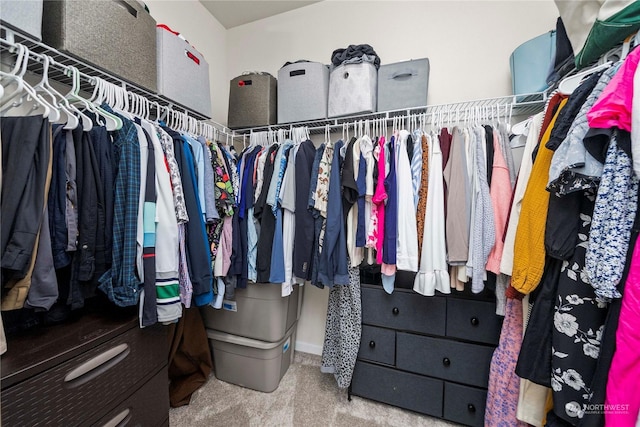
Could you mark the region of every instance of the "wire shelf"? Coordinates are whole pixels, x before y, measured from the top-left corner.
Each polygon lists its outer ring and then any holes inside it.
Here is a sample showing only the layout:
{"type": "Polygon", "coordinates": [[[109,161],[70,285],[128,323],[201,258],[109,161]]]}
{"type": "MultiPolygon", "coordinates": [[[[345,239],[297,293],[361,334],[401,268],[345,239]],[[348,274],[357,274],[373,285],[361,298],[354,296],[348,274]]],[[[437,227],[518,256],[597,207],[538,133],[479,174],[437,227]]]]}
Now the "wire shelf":
{"type": "Polygon", "coordinates": [[[395,118],[403,117],[405,118],[420,114],[425,115],[426,123],[443,116],[449,120],[467,117],[472,113],[482,117],[489,117],[522,116],[535,114],[543,110],[548,97],[548,91],[536,93],[490,98],[452,103],[433,105],[404,109],[353,115],[335,118],[314,120],[239,129],[235,129],[234,134],[245,135],[252,132],[275,131],[282,129],[288,130],[294,127],[307,127],[310,133],[323,133],[327,128],[332,129],[341,128],[345,125],[367,120],[382,120],[391,121],[395,118]]]}
{"type": "MultiPolygon", "coordinates": [[[[183,105],[122,78],[115,76],[109,72],[64,52],[62,52],[0,23],[0,36],[5,43],[0,44],[0,56],[2,56],[2,63],[10,63],[14,54],[11,48],[12,44],[19,43],[25,46],[31,51],[37,54],[44,54],[52,58],[54,62],[49,68],[49,79],[72,87],[72,78],[66,67],[72,66],[80,70],[81,80],[80,90],[89,93],[93,92],[96,76],[110,83],[123,87],[129,92],[142,96],[152,102],[156,102],[161,106],[170,108],[176,111],[183,111],[193,118],[209,123],[223,133],[230,134],[230,130],[225,126],[212,120],[208,117],[183,105]]],[[[28,71],[38,75],[42,75],[43,69],[43,64],[35,60],[29,62],[28,71]]]]}

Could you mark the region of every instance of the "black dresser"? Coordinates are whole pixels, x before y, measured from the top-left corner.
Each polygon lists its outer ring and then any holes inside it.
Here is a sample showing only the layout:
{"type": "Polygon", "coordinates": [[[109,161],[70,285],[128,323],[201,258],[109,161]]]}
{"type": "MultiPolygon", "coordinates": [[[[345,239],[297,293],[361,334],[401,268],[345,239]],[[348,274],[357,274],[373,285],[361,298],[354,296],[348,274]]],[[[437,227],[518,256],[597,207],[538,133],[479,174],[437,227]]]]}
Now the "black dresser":
{"type": "Polygon", "coordinates": [[[484,426],[484,414],[491,358],[499,340],[502,317],[495,315],[495,302],[490,292],[479,296],[453,291],[451,295],[430,297],[421,296],[410,289],[397,289],[390,296],[378,285],[362,284],[362,339],[350,390],[352,394],[462,424],[474,426],[484,426]]]}
{"type": "Polygon", "coordinates": [[[167,368],[168,356],[167,329],[161,326],[139,329],[136,317],[116,318],[112,316],[86,314],[72,323],[39,329],[8,340],[8,351],[1,358],[1,408],[3,425],[12,426],[54,425],[61,426],[169,426],[169,401],[167,368]]]}

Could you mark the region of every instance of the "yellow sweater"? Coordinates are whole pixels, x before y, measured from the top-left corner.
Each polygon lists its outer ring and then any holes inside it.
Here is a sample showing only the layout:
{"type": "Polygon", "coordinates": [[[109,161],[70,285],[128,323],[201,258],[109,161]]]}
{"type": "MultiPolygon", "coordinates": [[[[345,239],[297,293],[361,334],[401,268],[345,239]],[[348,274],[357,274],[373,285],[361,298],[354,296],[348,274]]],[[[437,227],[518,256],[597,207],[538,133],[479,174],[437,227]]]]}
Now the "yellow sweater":
{"type": "Polygon", "coordinates": [[[563,99],[545,132],[542,137],[540,145],[523,198],[520,217],[516,233],[514,251],[514,261],[511,286],[523,294],[528,294],[534,290],[540,282],[545,264],[545,247],[544,242],[549,199],[550,194],[546,189],[548,181],[550,166],[554,152],[545,146],[549,139],[559,113],[567,103],[567,99],[563,99]]]}

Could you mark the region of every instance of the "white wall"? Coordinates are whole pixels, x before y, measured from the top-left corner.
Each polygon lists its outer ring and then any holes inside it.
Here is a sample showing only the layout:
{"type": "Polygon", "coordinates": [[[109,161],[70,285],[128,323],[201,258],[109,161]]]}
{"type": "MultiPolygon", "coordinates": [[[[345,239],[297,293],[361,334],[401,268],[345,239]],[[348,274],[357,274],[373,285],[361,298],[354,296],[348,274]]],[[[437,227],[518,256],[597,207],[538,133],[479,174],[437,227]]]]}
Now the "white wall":
{"type": "Polygon", "coordinates": [[[165,24],[175,31],[180,33],[202,54],[209,64],[209,71],[212,105],[212,119],[218,122],[227,121],[227,106],[229,90],[229,85],[227,79],[227,67],[226,44],[227,31],[209,12],[198,0],[145,0],[151,14],[158,24],[165,24]]]}
{"type": "MultiPolygon", "coordinates": [[[[527,1],[479,1],[325,1],[228,30],[226,50],[227,71],[226,82],[246,71],[267,71],[275,76],[285,62],[301,59],[329,63],[333,50],[352,44],[367,43],[374,47],[384,64],[414,58],[428,57],[431,65],[428,104],[436,104],[507,95],[511,94],[509,63],[509,54],[522,42],[554,28],[558,12],[552,0],[527,1]]],[[[304,304],[297,334],[297,349],[309,352],[320,352],[323,343],[328,291],[307,286],[305,290],[304,304]]],[[[215,111],[223,111],[226,123],[226,99],[217,97],[215,111]]]]}

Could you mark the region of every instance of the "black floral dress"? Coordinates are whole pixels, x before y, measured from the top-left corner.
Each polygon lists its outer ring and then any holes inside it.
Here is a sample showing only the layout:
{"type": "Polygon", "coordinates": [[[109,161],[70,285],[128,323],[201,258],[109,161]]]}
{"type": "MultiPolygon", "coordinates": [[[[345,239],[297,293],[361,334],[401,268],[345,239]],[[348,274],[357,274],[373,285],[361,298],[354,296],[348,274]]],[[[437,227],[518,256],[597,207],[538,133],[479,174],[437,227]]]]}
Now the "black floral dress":
{"type": "Polygon", "coordinates": [[[552,335],[552,366],[551,385],[553,392],[554,412],[560,418],[573,425],[577,425],[584,416],[591,396],[591,384],[598,359],[608,304],[597,297],[585,274],[585,257],[595,199],[594,191],[588,191],[584,196],[581,203],[578,241],[572,257],[563,261],[555,300],[552,335]]]}

